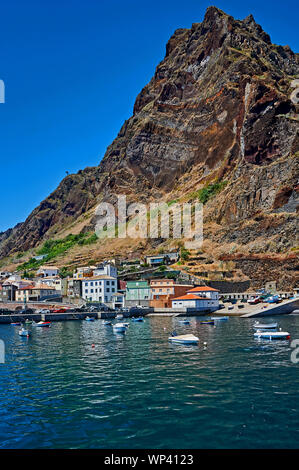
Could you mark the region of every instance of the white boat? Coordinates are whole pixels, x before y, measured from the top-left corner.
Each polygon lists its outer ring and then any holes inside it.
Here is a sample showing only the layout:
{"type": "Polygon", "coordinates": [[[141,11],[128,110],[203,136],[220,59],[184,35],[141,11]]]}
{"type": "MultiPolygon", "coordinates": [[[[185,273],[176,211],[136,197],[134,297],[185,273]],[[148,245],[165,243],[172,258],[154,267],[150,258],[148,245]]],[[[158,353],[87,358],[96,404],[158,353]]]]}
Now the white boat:
{"type": "Polygon", "coordinates": [[[113,330],[118,333],[122,333],[126,332],[127,328],[126,324],[122,323],[117,323],[113,325],[113,330]]]}
{"type": "Polygon", "coordinates": [[[30,331],[23,328],[20,330],[19,329],[19,334],[20,336],[29,337],[31,333],[30,332],[30,331]]]}
{"type": "Polygon", "coordinates": [[[230,318],[227,316],[221,316],[223,317],[218,316],[220,317],[211,317],[211,320],[218,321],[226,321],[230,318]]]}
{"type": "Polygon", "coordinates": [[[189,325],[190,323],[190,321],[186,319],[182,319],[184,320],[179,320],[179,323],[189,325]]]}
{"type": "Polygon", "coordinates": [[[262,330],[263,329],[276,329],[278,325],[277,323],[272,323],[264,324],[257,322],[255,323],[254,323],[253,327],[256,329],[262,330]]]}
{"type": "Polygon", "coordinates": [[[258,330],[258,331],[254,333],[254,337],[259,338],[272,340],[279,339],[290,339],[290,333],[281,331],[264,331],[258,330]]]}
{"type": "Polygon", "coordinates": [[[195,336],[192,334],[188,334],[186,335],[177,335],[169,337],[168,340],[173,343],[180,344],[196,344],[199,342],[199,338],[195,336]]]}

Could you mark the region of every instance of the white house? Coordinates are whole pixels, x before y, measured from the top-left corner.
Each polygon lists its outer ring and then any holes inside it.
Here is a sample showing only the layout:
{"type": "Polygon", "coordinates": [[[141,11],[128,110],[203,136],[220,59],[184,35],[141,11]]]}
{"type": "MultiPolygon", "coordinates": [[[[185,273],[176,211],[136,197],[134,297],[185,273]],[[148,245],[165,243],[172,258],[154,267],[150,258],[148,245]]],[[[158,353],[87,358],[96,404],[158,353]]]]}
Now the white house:
{"type": "Polygon", "coordinates": [[[48,286],[60,291],[62,290],[62,279],[58,276],[52,276],[54,277],[49,277],[43,278],[43,284],[48,285],[48,286]]]}
{"type": "Polygon", "coordinates": [[[117,279],[111,276],[103,275],[101,276],[96,276],[82,279],[82,296],[85,300],[90,301],[96,302],[109,303],[113,301],[113,296],[117,291],[117,279]]]}
{"type": "Polygon", "coordinates": [[[116,278],[117,278],[117,268],[113,265],[109,263],[105,263],[99,264],[93,272],[94,276],[99,276],[103,275],[110,276],[116,278]]]}
{"type": "Polygon", "coordinates": [[[208,311],[213,311],[218,310],[219,306],[219,291],[216,289],[204,286],[194,288],[187,292],[187,294],[176,298],[172,300],[172,308],[192,308],[197,310],[208,311]]]}
{"type": "Polygon", "coordinates": [[[59,268],[55,266],[41,266],[37,272],[37,277],[50,277],[57,276],[59,272],[59,268]]]}
{"type": "Polygon", "coordinates": [[[114,310],[116,308],[124,308],[125,304],[125,294],[120,292],[116,292],[116,293],[112,295],[112,300],[114,310]]]}

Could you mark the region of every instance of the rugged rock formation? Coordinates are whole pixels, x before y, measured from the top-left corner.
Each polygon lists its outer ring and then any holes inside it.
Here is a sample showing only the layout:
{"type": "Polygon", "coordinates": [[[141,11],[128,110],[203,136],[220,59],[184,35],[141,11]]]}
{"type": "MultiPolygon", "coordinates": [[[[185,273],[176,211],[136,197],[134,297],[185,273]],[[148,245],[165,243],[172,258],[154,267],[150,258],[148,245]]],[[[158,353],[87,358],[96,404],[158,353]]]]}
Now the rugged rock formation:
{"type": "Polygon", "coordinates": [[[209,7],[202,23],[194,23],[190,29],[177,29],[166,45],[166,56],[156,69],[154,76],[137,97],[132,118],[126,121],[98,167],[85,169],[76,175],[67,176],[53,193],[35,209],[25,222],[9,232],[0,235],[0,256],[3,257],[20,250],[24,251],[37,245],[43,239],[54,235],[74,223],[83,214],[91,214],[84,229],[92,226],[92,210],[100,200],[114,201],[116,194],[126,194],[132,199],[141,201],[180,199],[190,192],[190,200],[194,199],[194,192],[210,182],[223,180],[227,183],[224,189],[206,204],[206,234],[215,244],[236,243],[244,246],[259,240],[259,251],[285,252],[296,246],[296,226],[295,221],[299,147],[298,124],[298,109],[291,99],[292,84],[299,72],[299,55],[292,52],[288,46],[272,45],[270,38],[250,15],[241,22],[214,7],[209,7]]]}

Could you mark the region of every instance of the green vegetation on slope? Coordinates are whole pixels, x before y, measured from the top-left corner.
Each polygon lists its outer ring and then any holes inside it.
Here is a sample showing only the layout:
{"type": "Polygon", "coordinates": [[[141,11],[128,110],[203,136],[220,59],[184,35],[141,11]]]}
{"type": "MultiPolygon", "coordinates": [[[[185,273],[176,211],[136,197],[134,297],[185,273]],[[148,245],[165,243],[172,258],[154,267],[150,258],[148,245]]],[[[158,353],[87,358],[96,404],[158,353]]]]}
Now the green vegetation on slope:
{"type": "Polygon", "coordinates": [[[48,262],[54,259],[58,256],[66,252],[73,247],[77,245],[83,246],[92,244],[96,242],[98,238],[96,234],[90,234],[90,231],[85,233],[81,233],[76,235],[70,234],[64,238],[60,239],[53,240],[47,240],[43,245],[36,253],[38,255],[45,255],[44,259],[38,260],[32,258],[28,261],[24,263],[17,268],[18,271],[30,270],[34,270],[43,264],[48,262]]]}

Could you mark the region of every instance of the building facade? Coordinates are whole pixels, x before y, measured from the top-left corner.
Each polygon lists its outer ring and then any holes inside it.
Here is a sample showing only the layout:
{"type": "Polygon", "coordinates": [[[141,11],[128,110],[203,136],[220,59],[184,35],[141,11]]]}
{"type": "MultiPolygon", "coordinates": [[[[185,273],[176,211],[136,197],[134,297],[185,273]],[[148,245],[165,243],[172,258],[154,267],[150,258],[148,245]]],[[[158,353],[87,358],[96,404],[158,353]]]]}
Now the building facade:
{"type": "Polygon", "coordinates": [[[111,303],[113,299],[113,295],[117,292],[117,279],[113,277],[104,275],[102,276],[95,276],[90,278],[86,278],[82,280],[82,296],[86,301],[95,302],[107,303],[111,303]]]}
{"type": "Polygon", "coordinates": [[[186,294],[188,290],[192,289],[194,287],[189,284],[176,284],[173,279],[156,279],[150,281],[151,295],[150,306],[154,308],[172,308],[172,299],[186,294]]]}

